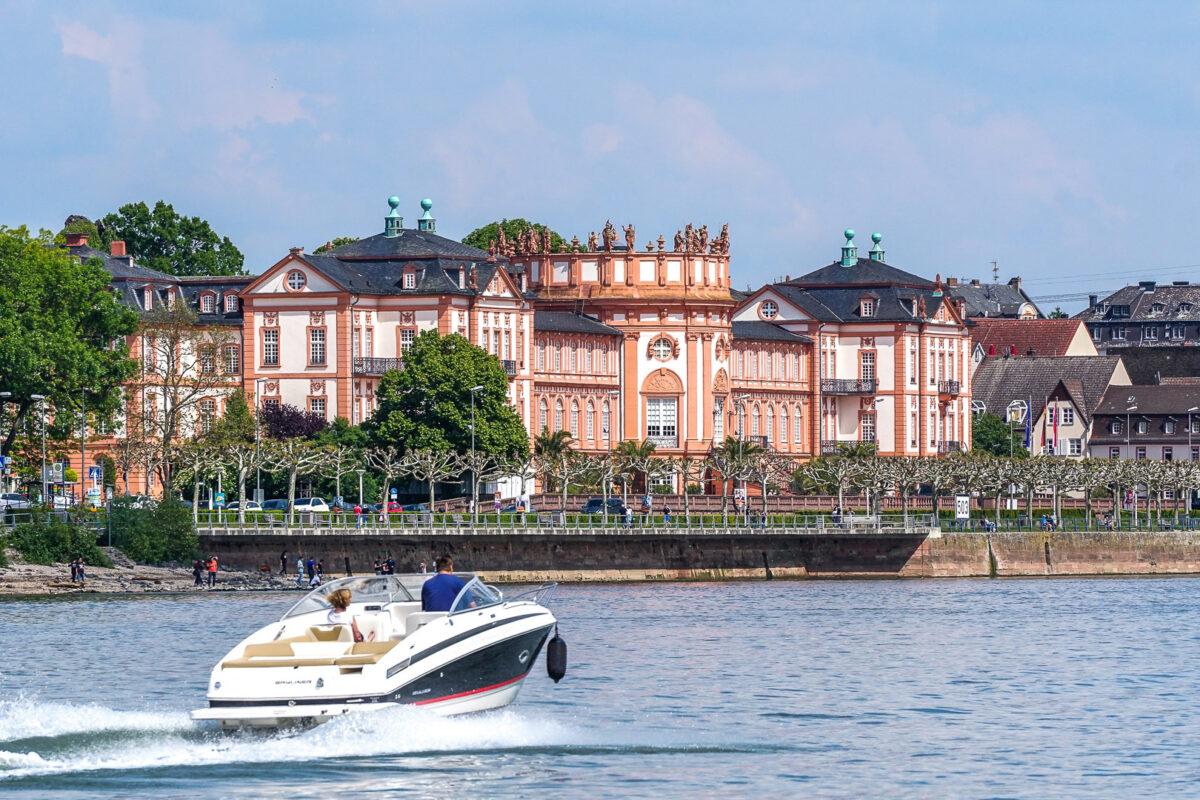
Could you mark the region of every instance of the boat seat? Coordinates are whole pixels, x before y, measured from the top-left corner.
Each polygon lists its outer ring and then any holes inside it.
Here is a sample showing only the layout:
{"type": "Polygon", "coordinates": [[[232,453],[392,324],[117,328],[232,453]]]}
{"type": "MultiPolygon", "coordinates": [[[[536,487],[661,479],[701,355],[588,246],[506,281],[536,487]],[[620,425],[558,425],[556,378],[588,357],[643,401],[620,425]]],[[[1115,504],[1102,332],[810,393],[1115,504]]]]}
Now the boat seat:
{"type": "Polygon", "coordinates": [[[348,625],[314,625],[309,628],[308,633],[308,637],[309,641],[327,642],[338,641],[353,641],[353,635],[348,625]]]}
{"type": "Polygon", "coordinates": [[[337,666],[358,666],[377,663],[394,647],[400,642],[397,641],[356,642],[351,648],[350,655],[341,657],[335,660],[337,666]]]}
{"type": "Polygon", "coordinates": [[[406,618],[406,636],[411,635],[424,625],[447,616],[447,612],[412,612],[406,618]]]}
{"type": "Polygon", "coordinates": [[[332,666],[336,663],[336,658],[307,658],[289,657],[287,658],[243,658],[222,662],[221,667],[226,668],[292,667],[315,666],[332,666]]]}

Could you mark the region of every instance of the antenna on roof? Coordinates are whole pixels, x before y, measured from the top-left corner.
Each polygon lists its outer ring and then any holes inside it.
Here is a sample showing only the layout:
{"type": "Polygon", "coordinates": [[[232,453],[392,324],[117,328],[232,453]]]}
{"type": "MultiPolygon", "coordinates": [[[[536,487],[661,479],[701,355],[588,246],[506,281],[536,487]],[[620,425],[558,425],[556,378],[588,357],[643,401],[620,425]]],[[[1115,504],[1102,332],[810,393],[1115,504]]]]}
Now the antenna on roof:
{"type": "Polygon", "coordinates": [[[995,259],[991,261],[992,267],[993,279],[993,283],[998,283],[998,263],[995,259]]]}

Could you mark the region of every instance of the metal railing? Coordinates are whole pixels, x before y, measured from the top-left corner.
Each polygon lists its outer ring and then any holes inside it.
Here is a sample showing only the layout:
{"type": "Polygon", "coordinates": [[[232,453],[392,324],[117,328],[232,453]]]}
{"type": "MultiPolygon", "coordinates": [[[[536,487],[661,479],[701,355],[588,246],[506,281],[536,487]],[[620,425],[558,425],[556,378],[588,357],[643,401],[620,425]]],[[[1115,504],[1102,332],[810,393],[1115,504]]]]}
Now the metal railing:
{"type": "Polygon", "coordinates": [[[938,388],[939,394],[952,395],[958,395],[960,392],[960,382],[956,380],[943,380],[938,382],[938,388]]]}
{"type": "Polygon", "coordinates": [[[958,441],[939,441],[937,444],[937,452],[941,455],[960,452],[962,449],[962,443],[958,441]]]}
{"type": "Polygon", "coordinates": [[[876,392],[877,381],[873,379],[850,379],[828,378],[821,380],[821,393],[826,394],[840,394],[844,395],[855,394],[872,394],[876,392]]]}
{"type": "Polygon", "coordinates": [[[394,358],[357,357],[353,359],[352,368],[353,374],[358,375],[378,376],[383,374],[387,371],[404,369],[402,359],[394,358]]]}
{"type": "Polygon", "coordinates": [[[514,360],[501,360],[501,363],[505,371],[507,376],[515,376],[517,373],[517,362],[514,360]]]}
{"type": "Polygon", "coordinates": [[[648,436],[646,440],[655,445],[656,448],[676,448],[678,445],[678,436],[648,436]]]}

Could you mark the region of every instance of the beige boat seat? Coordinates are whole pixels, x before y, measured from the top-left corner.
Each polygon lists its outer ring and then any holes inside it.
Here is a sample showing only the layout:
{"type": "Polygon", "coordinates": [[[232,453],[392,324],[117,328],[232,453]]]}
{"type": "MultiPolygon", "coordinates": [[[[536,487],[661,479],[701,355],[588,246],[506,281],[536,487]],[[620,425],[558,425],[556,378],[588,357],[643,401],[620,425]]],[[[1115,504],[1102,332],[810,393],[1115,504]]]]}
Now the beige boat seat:
{"type": "Polygon", "coordinates": [[[346,642],[350,642],[354,639],[349,626],[345,625],[322,625],[318,626],[314,625],[309,628],[308,633],[309,641],[328,642],[341,641],[346,642]]]}
{"type": "Polygon", "coordinates": [[[336,659],[335,663],[339,666],[359,666],[376,663],[382,659],[392,648],[400,642],[387,640],[389,641],[357,642],[351,647],[350,654],[336,659]]]}

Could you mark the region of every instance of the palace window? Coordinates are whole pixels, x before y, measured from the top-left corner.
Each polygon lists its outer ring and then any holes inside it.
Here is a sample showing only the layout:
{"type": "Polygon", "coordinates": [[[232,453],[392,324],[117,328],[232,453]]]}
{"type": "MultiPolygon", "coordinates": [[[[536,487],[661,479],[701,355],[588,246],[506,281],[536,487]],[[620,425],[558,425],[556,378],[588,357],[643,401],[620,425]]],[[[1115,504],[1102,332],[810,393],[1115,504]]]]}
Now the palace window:
{"type": "Polygon", "coordinates": [[[601,419],[601,429],[606,441],[610,443],[613,441],[614,433],[611,426],[611,417],[610,406],[607,400],[602,404],[601,419]]]}
{"type": "Polygon", "coordinates": [[[306,286],[306,276],[304,272],[297,270],[293,270],[288,273],[286,277],[286,287],[291,291],[300,291],[306,286]]]}
{"type": "Polygon", "coordinates": [[[874,412],[864,412],[861,418],[861,440],[867,442],[875,442],[876,430],[875,423],[876,421],[874,412]]]}
{"type": "Polygon", "coordinates": [[[673,343],[666,337],[659,337],[651,346],[653,357],[661,361],[667,361],[672,357],[673,351],[673,343]]]}
{"type": "Polygon", "coordinates": [[[537,368],[539,371],[545,369],[545,352],[546,346],[544,342],[538,342],[536,346],[537,368]]]}
{"type": "Polygon", "coordinates": [[[352,333],[352,357],[357,358],[361,356],[361,328],[355,327],[352,333]]]}
{"type": "Polygon", "coordinates": [[[200,312],[203,313],[210,314],[214,312],[215,306],[215,299],[214,295],[206,293],[201,295],[200,300],[200,312]]]}
{"type": "Polygon", "coordinates": [[[876,353],[869,351],[865,351],[860,353],[861,363],[861,378],[865,381],[870,381],[875,379],[876,375],[876,353]]]}
{"type": "Polygon", "coordinates": [[[228,374],[236,374],[240,373],[240,350],[238,346],[234,345],[225,347],[224,352],[225,372],[228,374]]]}
{"type": "Polygon", "coordinates": [[[760,414],[758,406],[756,405],[752,408],[751,421],[751,436],[756,437],[760,435],[760,414]]]}
{"type": "Polygon", "coordinates": [[[590,343],[586,347],[585,351],[584,372],[591,374],[593,367],[593,349],[590,343]]]}
{"type": "Polygon", "coordinates": [[[573,439],[578,439],[579,433],[579,405],[577,401],[573,400],[571,404],[570,432],[573,439]]]}
{"type": "Polygon", "coordinates": [[[594,433],[594,420],[595,408],[593,403],[589,399],[587,407],[585,420],[586,426],[586,439],[593,442],[595,438],[594,433]]]}
{"type": "Polygon", "coordinates": [[[538,430],[542,431],[547,429],[548,421],[548,405],[545,399],[542,399],[539,403],[539,426],[538,430]]]}
{"type": "Polygon", "coordinates": [[[199,428],[201,433],[209,433],[212,429],[216,413],[216,405],[215,400],[208,398],[200,400],[199,407],[199,428]]]}
{"type": "Polygon", "coordinates": [[[224,302],[225,300],[225,309],[226,313],[236,313],[238,309],[238,299],[236,295],[231,293],[225,295],[224,302]]]}
{"type": "Polygon", "coordinates": [[[676,410],[677,402],[675,398],[647,398],[647,437],[675,438],[676,434],[676,410]]]}
{"type": "Polygon", "coordinates": [[[148,311],[153,309],[153,290],[150,286],[143,289],[143,308],[148,311]]]}
{"type": "Polygon", "coordinates": [[[416,276],[415,273],[410,271],[403,274],[403,289],[415,289],[415,280],[416,276]]]}
{"type": "Polygon", "coordinates": [[[215,358],[212,346],[206,346],[201,348],[199,353],[200,371],[203,374],[213,374],[215,371],[215,358]]]}
{"type": "Polygon", "coordinates": [[[786,446],[788,441],[788,413],[786,407],[781,407],[780,411],[779,434],[780,444],[786,446]]]}
{"type": "Polygon", "coordinates": [[[266,410],[277,410],[280,408],[281,402],[280,398],[276,397],[268,397],[262,399],[262,407],[266,410]]]}
{"type": "Polygon", "coordinates": [[[555,430],[563,430],[563,404],[561,400],[557,400],[555,407],[555,430]]]}
{"type": "Polygon", "coordinates": [[[279,366],[279,329],[265,329],[263,332],[263,366],[279,366]]]}
{"type": "Polygon", "coordinates": [[[714,400],[714,422],[713,437],[714,441],[718,442],[724,438],[725,397],[716,397],[714,400]]]}
{"type": "Polygon", "coordinates": [[[765,300],[760,305],[760,313],[763,318],[769,320],[774,319],[778,313],[778,307],[772,300],[765,300]]]}
{"type": "Polygon", "coordinates": [[[405,352],[411,348],[415,340],[415,330],[411,329],[402,329],[400,332],[400,346],[401,352],[405,352]]]}
{"type": "Polygon", "coordinates": [[[766,431],[765,435],[768,443],[773,443],[775,439],[775,417],[773,407],[768,406],[766,413],[766,431]]]}
{"type": "Polygon", "coordinates": [[[369,327],[366,328],[365,349],[363,355],[367,357],[373,357],[373,328],[369,327]]]}
{"type": "Polygon", "coordinates": [[[873,300],[861,300],[861,317],[873,317],[874,304],[873,300]]]}
{"type": "Polygon", "coordinates": [[[309,366],[324,366],[326,363],[326,330],[323,328],[309,328],[309,366]]]}
{"type": "Polygon", "coordinates": [[[802,426],[803,428],[802,416],[799,405],[794,410],[793,418],[794,422],[793,443],[794,446],[799,446],[802,440],[802,426]]]}
{"type": "Polygon", "coordinates": [[[309,407],[309,411],[314,414],[325,418],[326,416],[327,405],[325,397],[311,397],[308,399],[309,407]]]}

